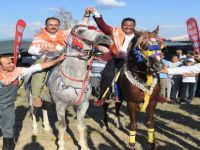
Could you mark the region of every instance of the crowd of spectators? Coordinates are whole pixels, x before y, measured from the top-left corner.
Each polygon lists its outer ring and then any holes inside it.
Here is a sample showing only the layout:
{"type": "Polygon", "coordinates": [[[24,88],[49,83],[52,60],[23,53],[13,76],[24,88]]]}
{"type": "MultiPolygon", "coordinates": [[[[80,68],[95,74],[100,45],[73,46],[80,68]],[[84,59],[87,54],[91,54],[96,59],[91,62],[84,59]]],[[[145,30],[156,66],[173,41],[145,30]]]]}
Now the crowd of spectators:
{"type": "MultiPolygon", "coordinates": [[[[199,74],[192,73],[188,73],[183,75],[169,75],[161,73],[160,74],[160,82],[161,88],[160,95],[166,97],[168,101],[181,103],[182,104],[187,103],[191,103],[195,95],[199,96],[200,94],[199,86],[199,81],[198,83],[199,75],[199,74]]],[[[162,56],[162,60],[165,65],[166,68],[172,68],[184,66],[190,66],[200,62],[200,60],[199,55],[198,55],[193,51],[187,51],[187,52],[186,56],[181,49],[177,49],[175,54],[171,56],[170,60],[166,60],[164,54],[162,56]]]]}

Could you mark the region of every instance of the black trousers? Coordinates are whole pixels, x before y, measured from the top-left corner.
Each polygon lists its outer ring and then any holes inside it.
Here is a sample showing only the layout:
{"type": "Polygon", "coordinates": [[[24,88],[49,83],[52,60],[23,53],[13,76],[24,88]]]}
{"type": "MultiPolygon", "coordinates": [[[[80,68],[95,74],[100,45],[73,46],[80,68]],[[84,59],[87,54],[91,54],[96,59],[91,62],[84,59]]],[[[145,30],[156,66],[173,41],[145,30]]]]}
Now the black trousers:
{"type": "Polygon", "coordinates": [[[115,76],[115,72],[119,71],[122,68],[125,61],[125,59],[121,58],[114,58],[110,60],[109,60],[106,65],[104,69],[101,74],[100,89],[100,98],[102,97],[107,88],[108,87],[112,84],[111,83],[115,76]]]}

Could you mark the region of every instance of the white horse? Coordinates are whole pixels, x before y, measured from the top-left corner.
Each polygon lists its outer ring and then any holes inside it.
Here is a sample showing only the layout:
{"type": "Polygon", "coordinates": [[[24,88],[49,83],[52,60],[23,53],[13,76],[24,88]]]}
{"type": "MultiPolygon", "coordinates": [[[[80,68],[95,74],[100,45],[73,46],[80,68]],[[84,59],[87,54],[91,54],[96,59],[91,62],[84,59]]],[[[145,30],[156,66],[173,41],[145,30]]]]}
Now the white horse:
{"type": "Polygon", "coordinates": [[[89,76],[91,64],[94,55],[100,52],[102,53],[109,52],[108,47],[111,43],[110,38],[101,32],[100,32],[93,28],[95,27],[78,25],[72,29],[69,37],[67,46],[65,50],[67,57],[60,65],[56,66],[52,73],[52,74],[48,81],[48,86],[53,100],[56,105],[56,110],[58,118],[59,125],[58,130],[59,134],[58,141],[59,150],[64,150],[64,136],[66,129],[65,113],[67,106],[71,105],[76,106],[77,118],[77,126],[79,134],[79,144],[81,147],[81,149],[88,149],[88,146],[86,138],[84,121],[84,117],[89,105],[88,99],[91,93],[91,87],[89,81],[89,76]]]}

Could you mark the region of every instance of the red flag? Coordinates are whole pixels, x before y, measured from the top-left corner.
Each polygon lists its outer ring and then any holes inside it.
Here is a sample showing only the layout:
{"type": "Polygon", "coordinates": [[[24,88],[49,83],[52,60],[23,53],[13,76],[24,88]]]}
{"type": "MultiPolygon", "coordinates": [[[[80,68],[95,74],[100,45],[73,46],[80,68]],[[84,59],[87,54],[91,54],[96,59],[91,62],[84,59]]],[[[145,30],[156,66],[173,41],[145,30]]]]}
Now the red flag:
{"type": "Polygon", "coordinates": [[[192,42],[194,50],[199,54],[200,54],[200,40],[198,26],[196,20],[193,18],[189,18],[186,23],[187,25],[187,29],[190,40],[192,42]]]}
{"type": "Polygon", "coordinates": [[[21,19],[19,19],[16,24],[16,30],[15,34],[14,47],[13,54],[14,52],[14,58],[13,62],[16,66],[17,62],[18,54],[20,46],[22,41],[22,37],[24,30],[26,26],[26,23],[21,19]]]}

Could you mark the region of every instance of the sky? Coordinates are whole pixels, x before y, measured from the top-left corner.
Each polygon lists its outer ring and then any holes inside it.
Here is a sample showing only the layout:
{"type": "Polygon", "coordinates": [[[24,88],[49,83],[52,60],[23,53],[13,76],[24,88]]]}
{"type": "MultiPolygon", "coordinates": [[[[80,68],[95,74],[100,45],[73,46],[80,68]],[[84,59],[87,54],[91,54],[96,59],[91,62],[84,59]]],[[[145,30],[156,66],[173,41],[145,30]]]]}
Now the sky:
{"type": "MultiPolygon", "coordinates": [[[[91,6],[97,9],[98,11],[103,17],[106,23],[114,27],[120,27],[122,19],[126,17],[133,17],[136,21],[136,29],[140,31],[141,30],[146,30],[151,31],[155,29],[158,24],[160,28],[159,36],[168,39],[188,34],[187,33],[186,24],[186,20],[192,17],[197,20],[198,25],[200,25],[200,0],[135,0],[1,0],[0,3],[1,10],[0,11],[0,40],[7,39],[14,39],[15,29],[16,23],[18,19],[23,19],[27,24],[26,28],[24,32],[23,39],[32,39],[36,33],[40,28],[44,26],[45,19],[52,16],[55,16],[58,9],[63,8],[70,12],[76,21],[81,21],[86,7],[91,6]]],[[[93,19],[91,16],[91,23],[93,19]]]]}

